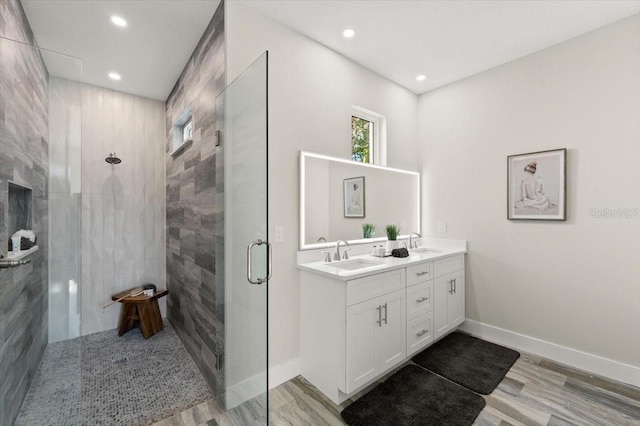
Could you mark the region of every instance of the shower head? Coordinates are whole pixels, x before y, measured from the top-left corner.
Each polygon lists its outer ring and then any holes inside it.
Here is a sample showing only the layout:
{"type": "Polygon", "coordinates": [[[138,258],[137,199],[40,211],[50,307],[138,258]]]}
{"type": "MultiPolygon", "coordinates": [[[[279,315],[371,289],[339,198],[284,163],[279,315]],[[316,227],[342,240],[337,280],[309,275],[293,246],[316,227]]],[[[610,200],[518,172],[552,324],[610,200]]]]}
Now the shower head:
{"type": "Polygon", "coordinates": [[[117,157],[116,157],[115,153],[110,153],[108,157],[106,158],[105,159],[106,162],[112,165],[118,164],[121,163],[121,159],[117,157]]]}

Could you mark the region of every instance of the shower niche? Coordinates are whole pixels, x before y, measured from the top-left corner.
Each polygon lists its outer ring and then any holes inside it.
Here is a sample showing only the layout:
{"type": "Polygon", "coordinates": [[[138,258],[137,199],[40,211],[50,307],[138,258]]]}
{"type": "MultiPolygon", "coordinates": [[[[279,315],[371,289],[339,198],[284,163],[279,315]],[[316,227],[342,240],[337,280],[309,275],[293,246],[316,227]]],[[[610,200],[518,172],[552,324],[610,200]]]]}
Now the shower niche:
{"type": "Polygon", "coordinates": [[[32,189],[12,182],[8,182],[8,245],[7,250],[12,252],[11,237],[15,232],[21,230],[32,230],[32,189]]]}

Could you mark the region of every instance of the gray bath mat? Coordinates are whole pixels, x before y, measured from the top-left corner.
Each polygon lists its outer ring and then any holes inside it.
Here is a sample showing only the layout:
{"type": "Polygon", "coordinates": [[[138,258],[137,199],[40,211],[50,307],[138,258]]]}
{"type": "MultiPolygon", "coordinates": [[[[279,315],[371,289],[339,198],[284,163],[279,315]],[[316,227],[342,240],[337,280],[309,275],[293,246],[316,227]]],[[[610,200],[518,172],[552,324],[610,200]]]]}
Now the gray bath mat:
{"type": "Polygon", "coordinates": [[[468,390],[419,367],[414,365],[407,365],[385,381],[342,411],[341,416],[349,426],[383,426],[388,425],[401,426],[467,426],[472,424],[485,405],[484,398],[468,390]]]}
{"type": "Polygon", "coordinates": [[[412,359],[415,363],[424,367],[465,387],[481,394],[489,394],[495,389],[521,354],[516,351],[455,331],[417,355],[412,359]]]}

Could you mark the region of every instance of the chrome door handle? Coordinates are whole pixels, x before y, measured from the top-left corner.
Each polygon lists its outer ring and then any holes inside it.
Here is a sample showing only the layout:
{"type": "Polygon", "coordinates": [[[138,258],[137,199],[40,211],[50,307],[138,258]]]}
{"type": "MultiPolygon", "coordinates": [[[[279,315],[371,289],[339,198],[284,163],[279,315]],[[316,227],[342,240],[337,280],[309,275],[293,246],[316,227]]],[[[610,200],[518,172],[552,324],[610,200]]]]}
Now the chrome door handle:
{"type": "Polygon", "coordinates": [[[422,272],[416,273],[417,276],[421,276],[425,275],[429,273],[429,271],[424,271],[422,272]]]}
{"type": "Polygon", "coordinates": [[[385,326],[388,322],[387,321],[387,303],[385,303],[384,306],[385,313],[384,320],[385,326]]]}
{"type": "Polygon", "coordinates": [[[451,280],[449,280],[450,286],[450,288],[449,293],[452,294],[453,294],[453,279],[451,280]]]}
{"type": "Polygon", "coordinates": [[[417,337],[420,337],[429,332],[427,331],[429,330],[424,329],[423,330],[417,333],[416,334],[417,337]]]}
{"type": "Polygon", "coordinates": [[[378,319],[377,324],[378,324],[380,328],[382,324],[381,310],[381,306],[380,305],[376,308],[378,312],[378,319]]]}
{"type": "Polygon", "coordinates": [[[250,243],[247,247],[247,279],[250,283],[259,285],[271,279],[272,273],[272,247],[270,242],[265,241],[258,239],[255,241],[250,243]],[[268,245],[267,246],[267,275],[262,278],[253,279],[252,274],[251,268],[252,264],[252,250],[254,246],[260,246],[264,244],[268,245]]]}
{"type": "Polygon", "coordinates": [[[420,303],[425,301],[429,299],[427,296],[425,296],[421,298],[416,300],[417,303],[420,303]]]}

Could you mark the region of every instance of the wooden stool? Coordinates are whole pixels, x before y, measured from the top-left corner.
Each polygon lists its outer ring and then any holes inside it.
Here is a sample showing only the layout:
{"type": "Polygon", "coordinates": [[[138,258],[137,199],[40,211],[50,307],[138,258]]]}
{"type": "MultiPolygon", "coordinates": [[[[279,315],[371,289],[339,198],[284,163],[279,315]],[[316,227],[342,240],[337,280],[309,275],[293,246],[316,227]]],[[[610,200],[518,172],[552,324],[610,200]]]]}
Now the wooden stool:
{"type": "MultiPolygon", "coordinates": [[[[168,290],[157,290],[154,296],[149,297],[142,294],[137,296],[128,296],[119,302],[123,304],[119,324],[118,336],[121,336],[139,324],[143,337],[147,339],[163,329],[163,323],[157,299],[168,294],[168,290]]],[[[114,301],[131,292],[131,289],[114,295],[111,297],[114,301]]]]}

